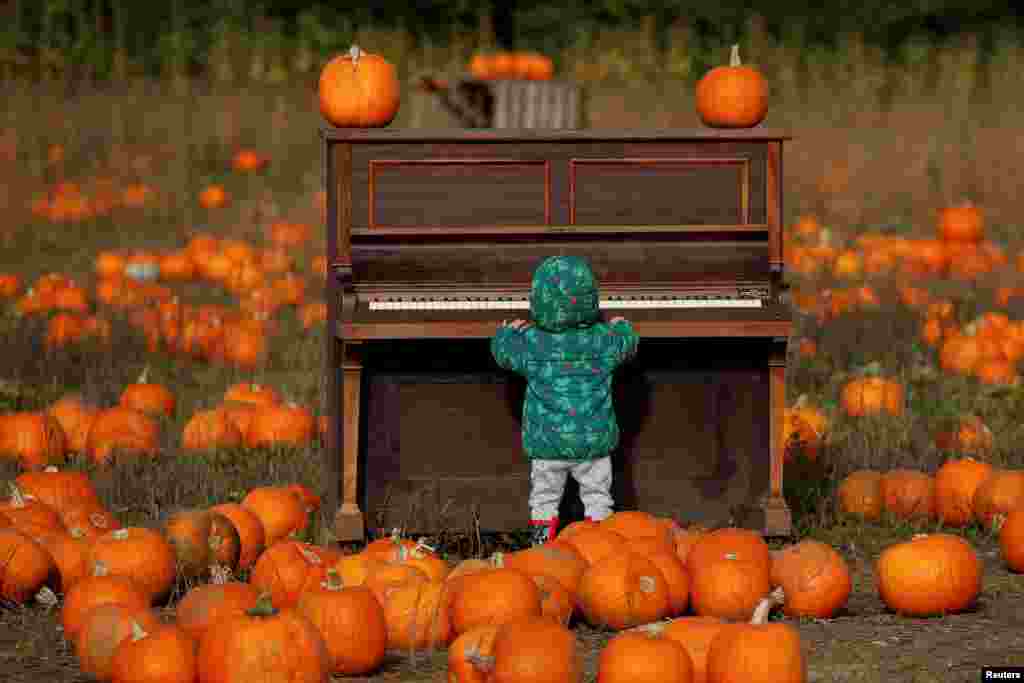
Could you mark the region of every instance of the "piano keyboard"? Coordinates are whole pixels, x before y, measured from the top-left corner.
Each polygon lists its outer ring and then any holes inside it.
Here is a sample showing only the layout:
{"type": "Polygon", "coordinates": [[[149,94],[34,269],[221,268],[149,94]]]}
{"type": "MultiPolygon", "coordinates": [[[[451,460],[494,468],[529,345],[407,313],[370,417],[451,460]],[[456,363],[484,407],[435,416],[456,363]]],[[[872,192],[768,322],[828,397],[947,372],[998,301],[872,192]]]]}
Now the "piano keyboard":
{"type": "MultiPolygon", "coordinates": [[[[610,297],[601,299],[599,305],[602,310],[639,309],[686,309],[761,308],[763,304],[761,297],[735,298],[708,296],[671,297],[610,297]]],[[[528,298],[467,299],[422,297],[418,298],[390,299],[370,299],[369,310],[495,310],[528,311],[530,307],[528,298]]]]}

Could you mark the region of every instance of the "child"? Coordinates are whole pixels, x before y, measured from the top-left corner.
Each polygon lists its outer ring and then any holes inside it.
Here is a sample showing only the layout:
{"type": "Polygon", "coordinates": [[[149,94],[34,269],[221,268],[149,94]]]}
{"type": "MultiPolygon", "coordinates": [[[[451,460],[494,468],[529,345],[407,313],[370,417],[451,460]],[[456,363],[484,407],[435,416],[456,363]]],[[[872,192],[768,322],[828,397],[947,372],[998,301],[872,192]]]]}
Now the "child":
{"type": "Polygon", "coordinates": [[[577,256],[549,257],[540,264],[533,275],[530,300],[532,324],[523,320],[503,321],[490,345],[498,365],[525,375],[528,383],[523,411],[522,444],[531,464],[531,487],[529,501],[534,546],[552,540],[558,527],[558,508],[569,472],[578,483],[587,518],[598,522],[611,514],[612,500],[610,493],[612,470],[610,455],[619,442],[619,431],[612,404],[611,385],[615,368],[635,354],[639,338],[628,321],[616,316],[607,323],[600,320],[598,283],[587,261],[577,256]]]}

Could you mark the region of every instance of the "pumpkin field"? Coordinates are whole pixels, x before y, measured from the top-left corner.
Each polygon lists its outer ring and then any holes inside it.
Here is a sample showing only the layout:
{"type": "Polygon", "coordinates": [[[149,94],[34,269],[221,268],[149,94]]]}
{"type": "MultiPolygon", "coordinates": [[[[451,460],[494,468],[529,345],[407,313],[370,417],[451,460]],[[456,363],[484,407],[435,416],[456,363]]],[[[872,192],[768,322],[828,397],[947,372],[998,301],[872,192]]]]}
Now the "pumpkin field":
{"type": "MultiPolygon", "coordinates": [[[[784,152],[786,274],[795,323],[787,371],[785,495],[794,516],[795,537],[771,540],[723,521],[659,518],[642,511],[620,511],[602,522],[575,522],[544,548],[529,548],[527,531],[495,534],[453,516],[443,534],[419,539],[387,534],[363,544],[336,544],[326,502],[332,495],[324,459],[325,240],[316,74],[232,82],[203,77],[82,82],[56,77],[8,80],[0,129],[0,655],[0,681],[196,682],[328,680],[472,683],[819,681],[976,681],[983,666],[1024,665],[1024,388],[1019,377],[1024,355],[1024,162],[1020,154],[1024,40],[1004,35],[983,64],[975,36],[921,48],[908,64],[892,65],[853,34],[831,55],[772,40],[753,21],[739,40],[743,64],[758,68],[770,89],[764,126],[792,134],[784,152]]],[[[595,128],[701,128],[686,31],[679,29],[665,58],[655,63],[644,32],[622,30],[542,65],[539,77],[572,78],[586,88],[589,125],[595,128]]],[[[428,94],[416,88],[419,73],[454,75],[469,70],[477,45],[411,47],[397,35],[366,30],[354,42],[397,65],[402,97],[392,128],[452,125],[428,94]]],[[[721,45],[717,63],[730,64],[730,44],[721,45]]]]}

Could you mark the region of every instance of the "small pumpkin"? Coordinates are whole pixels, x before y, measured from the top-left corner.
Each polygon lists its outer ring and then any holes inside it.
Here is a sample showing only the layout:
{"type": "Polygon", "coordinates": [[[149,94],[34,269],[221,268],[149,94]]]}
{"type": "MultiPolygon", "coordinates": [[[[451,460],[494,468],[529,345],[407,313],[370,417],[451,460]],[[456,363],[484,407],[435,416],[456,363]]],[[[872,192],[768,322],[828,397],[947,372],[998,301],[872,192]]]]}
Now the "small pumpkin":
{"type": "Polygon", "coordinates": [[[91,574],[77,581],[65,595],[60,617],[65,639],[73,640],[84,623],[87,615],[90,611],[103,604],[114,603],[125,605],[133,610],[145,610],[151,606],[149,595],[132,579],[122,575],[111,575],[104,563],[100,562],[93,565],[91,574]]]}
{"type": "Polygon", "coordinates": [[[695,615],[734,620],[749,620],[759,602],[771,590],[770,569],[762,564],[749,560],[742,559],[731,553],[719,559],[696,565],[691,573],[691,586],[690,601],[695,615]]]}
{"type": "Polygon", "coordinates": [[[996,515],[1005,515],[1014,510],[1024,507],[1024,471],[1008,469],[995,469],[977,488],[972,498],[972,506],[975,520],[986,528],[992,528],[996,515]]]}
{"type": "Polygon", "coordinates": [[[750,128],[762,122],[768,110],[768,85],[763,75],[757,69],[741,64],[738,45],[732,45],[729,65],[716,67],[703,76],[696,86],[696,102],[698,114],[705,125],[717,128],[750,128]]]}
{"type": "Polygon", "coordinates": [[[772,583],[783,589],[784,612],[789,616],[825,619],[833,616],[846,605],[852,589],[852,580],[849,568],[842,556],[827,544],[809,538],[778,551],[772,558],[772,583]]]}
{"type": "Polygon", "coordinates": [[[694,676],[694,665],[687,650],[677,641],[664,635],[664,622],[646,625],[615,635],[600,652],[598,663],[598,680],[602,683],[692,683],[694,676]]]}
{"type": "Polygon", "coordinates": [[[298,533],[305,529],[309,521],[309,517],[304,505],[287,487],[258,487],[251,490],[240,504],[255,514],[263,524],[266,546],[270,547],[280,540],[298,533]]]}
{"type": "Polygon", "coordinates": [[[496,568],[465,575],[451,601],[450,610],[453,635],[459,635],[475,627],[490,624],[501,624],[520,617],[541,615],[541,599],[537,586],[527,574],[514,569],[496,568]]]}
{"type": "Polygon", "coordinates": [[[940,522],[949,526],[965,526],[974,519],[973,498],[977,489],[992,472],[993,468],[991,464],[968,457],[948,460],[937,470],[935,477],[936,515],[940,522]]]}
{"type": "Polygon", "coordinates": [[[50,554],[39,544],[28,535],[13,528],[0,528],[0,556],[4,560],[0,564],[0,598],[22,604],[28,601],[56,573],[56,567],[50,554]]]}
{"type": "Polygon", "coordinates": [[[101,562],[111,574],[125,576],[133,580],[146,594],[152,603],[168,594],[173,585],[176,575],[176,558],[173,546],[159,531],[143,527],[127,527],[111,531],[95,539],[90,548],[89,562],[91,566],[101,562]]]}
{"type": "Polygon", "coordinates": [[[319,585],[326,577],[327,570],[331,565],[325,550],[313,545],[291,540],[283,540],[267,548],[258,559],[253,567],[249,580],[251,584],[262,592],[268,593],[273,599],[274,605],[283,608],[295,606],[303,592],[314,586],[319,585]]]}
{"type": "Polygon", "coordinates": [[[588,623],[596,627],[622,629],[664,618],[670,611],[668,586],[663,575],[656,565],[641,555],[626,552],[611,554],[588,568],[582,577],[578,595],[581,610],[588,623]]]}
{"type": "Polygon", "coordinates": [[[106,603],[96,607],[87,614],[81,627],[73,642],[80,670],[100,681],[111,680],[113,659],[118,646],[133,634],[133,627],[140,627],[145,631],[150,632],[160,626],[160,620],[150,608],[139,608],[117,603],[106,603]]]}
{"type": "Polygon", "coordinates": [[[230,571],[223,567],[216,567],[212,572],[212,583],[198,585],[190,589],[176,606],[176,623],[198,643],[208,628],[220,619],[235,616],[240,616],[256,605],[259,597],[259,590],[251,584],[230,580],[230,571]]]}
{"type": "Polygon", "coordinates": [[[500,627],[494,639],[493,648],[494,667],[488,680],[497,681],[543,681],[547,683],[579,683],[582,679],[582,659],[575,636],[568,628],[541,616],[534,616],[511,620],[500,627]]]}
{"type": "Polygon", "coordinates": [[[347,54],[335,57],[324,66],[319,79],[318,96],[321,113],[328,122],[337,127],[369,128],[386,126],[391,123],[397,113],[400,102],[400,89],[394,66],[381,56],[364,52],[357,46],[353,45],[347,54]]]}
{"type": "Polygon", "coordinates": [[[198,673],[195,643],[177,624],[161,624],[146,631],[138,621],[132,621],[132,635],[122,640],[117,647],[110,665],[111,683],[144,683],[158,679],[162,683],[194,683],[198,673]]]}
{"type": "Polygon", "coordinates": [[[883,507],[883,500],[881,486],[882,477],[880,473],[870,470],[859,470],[850,474],[841,482],[837,492],[840,511],[844,514],[870,521],[879,521],[883,507]]]}

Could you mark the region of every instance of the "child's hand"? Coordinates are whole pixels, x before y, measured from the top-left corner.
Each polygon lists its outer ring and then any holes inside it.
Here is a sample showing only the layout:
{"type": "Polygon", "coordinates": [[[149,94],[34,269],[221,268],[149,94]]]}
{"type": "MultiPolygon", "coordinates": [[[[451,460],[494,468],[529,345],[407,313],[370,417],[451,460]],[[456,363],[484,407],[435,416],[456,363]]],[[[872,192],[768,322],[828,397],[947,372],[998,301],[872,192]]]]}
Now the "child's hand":
{"type": "Polygon", "coordinates": [[[609,324],[613,324],[619,321],[625,321],[625,318],[621,316],[614,316],[609,320],[609,324]]]}
{"type": "Polygon", "coordinates": [[[528,321],[521,319],[515,319],[510,323],[507,321],[502,321],[502,326],[507,326],[512,328],[518,331],[524,330],[532,325],[532,323],[528,321]]]}

